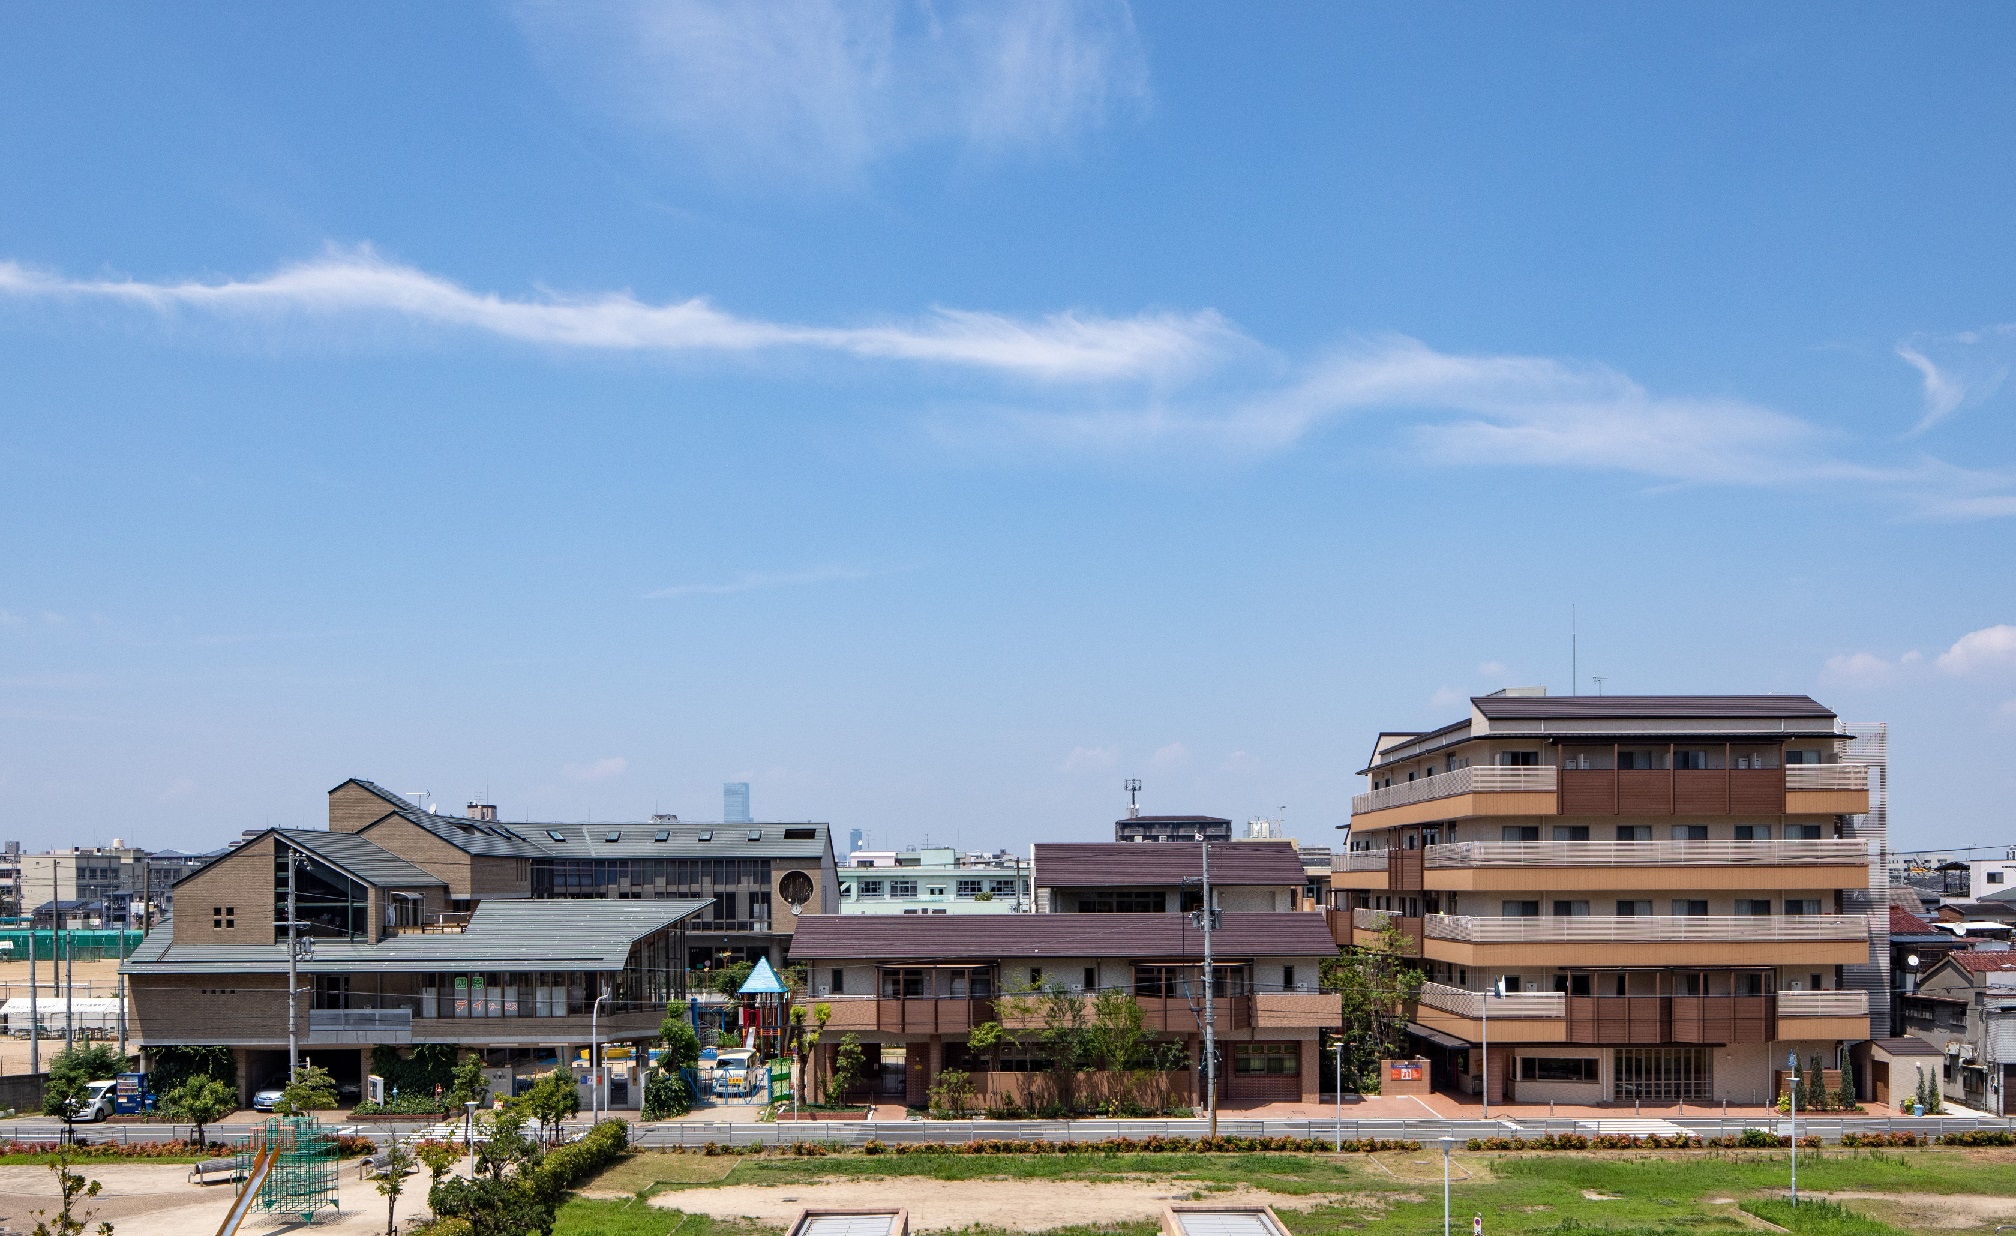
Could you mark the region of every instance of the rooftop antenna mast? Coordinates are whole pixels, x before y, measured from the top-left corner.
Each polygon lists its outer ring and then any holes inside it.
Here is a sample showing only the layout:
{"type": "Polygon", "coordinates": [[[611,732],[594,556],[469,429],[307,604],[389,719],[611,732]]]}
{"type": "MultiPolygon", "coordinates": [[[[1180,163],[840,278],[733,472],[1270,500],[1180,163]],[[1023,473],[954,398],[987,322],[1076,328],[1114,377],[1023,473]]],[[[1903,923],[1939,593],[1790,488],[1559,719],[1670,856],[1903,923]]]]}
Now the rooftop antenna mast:
{"type": "Polygon", "coordinates": [[[1123,787],[1129,795],[1128,818],[1138,818],[1140,813],[1138,807],[1138,794],[1142,788],[1142,782],[1137,778],[1129,778],[1123,783],[1123,787]]]}
{"type": "Polygon", "coordinates": [[[1597,685],[1599,697],[1603,694],[1603,685],[1607,680],[1606,676],[1592,676],[1592,681],[1597,685]]]}

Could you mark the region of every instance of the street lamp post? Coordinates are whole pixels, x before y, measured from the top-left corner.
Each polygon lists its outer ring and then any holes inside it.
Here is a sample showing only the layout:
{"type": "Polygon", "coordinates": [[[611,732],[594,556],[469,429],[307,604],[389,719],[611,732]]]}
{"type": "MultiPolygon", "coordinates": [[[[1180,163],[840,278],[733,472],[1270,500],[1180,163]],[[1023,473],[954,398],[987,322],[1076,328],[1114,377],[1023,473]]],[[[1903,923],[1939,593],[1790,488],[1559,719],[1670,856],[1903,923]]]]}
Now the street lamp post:
{"type": "Polygon", "coordinates": [[[1791,1204],[1796,1206],[1798,1201],[1797,1180],[1797,1109],[1799,1080],[1797,1054],[1796,1049],[1788,1052],[1788,1071],[1790,1082],[1790,1138],[1791,1204]]]}
{"type": "Polygon", "coordinates": [[[1340,1031],[1333,1043],[1335,1062],[1333,1074],[1337,1115],[1336,1120],[1336,1150],[1341,1154],[1342,1132],[1342,1062],[1344,1042],[1340,1031]]]}
{"type": "Polygon", "coordinates": [[[1212,934],[1214,911],[1209,875],[1209,840],[1201,828],[1197,833],[1201,854],[1202,906],[1200,914],[1203,932],[1204,1006],[1204,1035],[1206,1063],[1207,1107],[1209,1136],[1215,1141],[1218,1134],[1217,1088],[1217,1059],[1215,1047],[1215,973],[1212,934]]]}
{"type": "Polygon", "coordinates": [[[602,1065],[599,1050],[599,1008],[601,1003],[609,999],[607,993],[598,994],[591,1008],[591,1123],[599,1123],[602,1103],[603,1084],[601,1074],[602,1065]]]}
{"type": "Polygon", "coordinates": [[[1454,1141],[1453,1137],[1445,1136],[1440,1139],[1443,1151],[1444,1181],[1443,1197],[1444,1207],[1443,1236],[1450,1236],[1450,1169],[1451,1157],[1454,1141]]]}
{"type": "Polygon", "coordinates": [[[1490,1116],[1490,1103],[1491,1099],[1489,1057],[1489,1038],[1488,1033],[1490,1000],[1496,996],[1503,995],[1504,981],[1502,977],[1484,992],[1481,1000],[1483,1052],[1482,1064],[1483,1100],[1483,1117],[1488,1120],[1490,1116]]]}

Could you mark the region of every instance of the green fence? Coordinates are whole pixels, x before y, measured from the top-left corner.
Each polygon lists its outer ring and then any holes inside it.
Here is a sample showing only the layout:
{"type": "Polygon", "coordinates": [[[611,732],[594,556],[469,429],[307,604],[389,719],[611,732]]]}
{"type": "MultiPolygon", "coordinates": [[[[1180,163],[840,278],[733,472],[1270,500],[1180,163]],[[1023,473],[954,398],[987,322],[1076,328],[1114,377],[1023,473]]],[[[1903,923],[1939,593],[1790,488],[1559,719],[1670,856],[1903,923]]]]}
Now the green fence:
{"type": "MultiPolygon", "coordinates": [[[[130,955],[144,938],[144,932],[111,930],[67,930],[61,933],[64,956],[77,961],[120,959],[123,935],[124,955],[130,955]]],[[[16,961],[25,961],[29,956],[31,931],[24,928],[0,930],[0,951],[0,957],[16,961]]],[[[50,930],[34,930],[32,934],[35,957],[43,962],[57,957],[56,933],[50,930]]]]}

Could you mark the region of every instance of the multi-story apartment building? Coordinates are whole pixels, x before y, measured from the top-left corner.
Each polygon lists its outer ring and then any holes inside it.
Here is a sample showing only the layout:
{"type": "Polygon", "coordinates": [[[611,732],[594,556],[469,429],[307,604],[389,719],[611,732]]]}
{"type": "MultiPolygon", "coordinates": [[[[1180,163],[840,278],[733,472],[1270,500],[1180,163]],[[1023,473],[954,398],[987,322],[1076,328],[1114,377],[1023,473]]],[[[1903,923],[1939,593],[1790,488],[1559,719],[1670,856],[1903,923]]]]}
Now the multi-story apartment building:
{"type": "Polygon", "coordinates": [[[1143,815],[1131,814],[1115,822],[1115,842],[1194,842],[1200,839],[1214,843],[1232,841],[1232,821],[1226,818],[1198,815],[1143,815]]]}
{"type": "Polygon", "coordinates": [[[996,914],[1026,912],[1032,908],[1028,863],[1006,852],[961,854],[949,846],[896,851],[853,850],[836,872],[839,885],[839,912],[847,914],[996,914]]]}
{"type": "Polygon", "coordinates": [[[1490,1014],[1488,1075],[1493,1098],[1526,1101],[1762,1101],[1773,1095],[1788,1051],[1835,1066],[1843,1044],[1868,1038],[1871,988],[1886,998],[1888,904],[1866,905],[1883,859],[1854,829],[1870,810],[1868,766],[1846,762],[1851,740],[1832,712],[1805,696],[1548,697],[1537,688],[1472,699],[1469,716],[1430,732],[1381,733],[1365,770],[1372,787],[1354,800],[1347,851],[1336,855],[1332,877],[1341,934],[1367,945],[1390,923],[1428,974],[1414,1028],[1442,1086],[1473,1094],[1483,1088],[1485,1014],[1490,1014]]]}
{"type": "MultiPolygon", "coordinates": [[[[362,1085],[374,1048],[442,1044],[478,1050],[505,1078],[579,1060],[582,1046],[653,1038],[668,1002],[685,996],[686,925],[707,907],[698,899],[568,901],[485,897],[468,913],[452,916],[450,882],[366,838],[341,832],[275,829],[254,837],[180,882],[174,919],[152,931],[122,968],[129,984],[133,1035],[143,1050],[196,1045],[231,1047],[236,1059],[241,1102],[287,1075],[290,951],[301,980],[290,1000],[299,1050],[347,1088],[362,1085]]],[[[603,1099],[612,1107],[635,1107],[642,1095],[612,1072],[603,1099]]]]}
{"type": "MultiPolygon", "coordinates": [[[[1127,842],[1038,844],[1032,848],[1036,909],[1046,913],[1163,913],[1192,910],[1200,904],[1204,846],[1194,842],[1167,841],[1153,846],[1127,842]]],[[[1245,841],[1210,845],[1210,879],[1218,909],[1245,912],[1282,912],[1303,909],[1306,875],[1295,844],[1287,841],[1245,841]]]]}
{"type": "Polygon", "coordinates": [[[493,805],[472,803],[462,818],[429,812],[370,782],[351,779],[329,792],[329,830],[362,836],[441,878],[446,887],[444,914],[465,915],[483,902],[507,899],[699,899],[709,906],[687,929],[688,968],[699,969],[761,957],[780,963],[798,913],[836,912],[840,895],[828,826],[821,823],[694,823],[663,816],[646,823],[505,823],[493,805]]]}
{"type": "Polygon", "coordinates": [[[65,902],[95,902],[109,909],[123,902],[124,896],[139,889],[146,851],[126,846],[123,839],[114,838],[110,847],[72,847],[21,856],[21,888],[26,904],[34,906],[53,900],[65,902]]]}
{"type": "MultiPolygon", "coordinates": [[[[832,1008],[824,1052],[845,1032],[878,1049],[872,1053],[877,1074],[896,1082],[890,1094],[921,1105],[937,1072],[950,1066],[974,1074],[982,1094],[990,1093],[989,1076],[1043,1070],[1046,1048],[1026,1033],[1020,1043],[978,1053],[967,1046],[972,1027],[1003,1018],[1000,997],[1051,989],[1082,1001],[1116,988],[1134,995],[1154,1036],[1183,1042],[1188,1060],[1183,1083],[1196,1101],[1204,999],[1202,931],[1185,914],[1124,912],[931,918],[851,915],[803,917],[791,947],[791,960],[807,965],[812,998],[832,1008]]],[[[1213,938],[1212,1014],[1228,1101],[1316,1100],[1319,1086],[1318,1050],[1321,1031],[1340,1025],[1338,998],[1320,991],[1320,965],[1336,954],[1327,927],[1318,915],[1226,911],[1213,938]]]]}
{"type": "Polygon", "coordinates": [[[22,847],[19,841],[7,841],[0,844],[0,916],[14,917],[23,914],[21,875],[22,871],[22,847]]]}

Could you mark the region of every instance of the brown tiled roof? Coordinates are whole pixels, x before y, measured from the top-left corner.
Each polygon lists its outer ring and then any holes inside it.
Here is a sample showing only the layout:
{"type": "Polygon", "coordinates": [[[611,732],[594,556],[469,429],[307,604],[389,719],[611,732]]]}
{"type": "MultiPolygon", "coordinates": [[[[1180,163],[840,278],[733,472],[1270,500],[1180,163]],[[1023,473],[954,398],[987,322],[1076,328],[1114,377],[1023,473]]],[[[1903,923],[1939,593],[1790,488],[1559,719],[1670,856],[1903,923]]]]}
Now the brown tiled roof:
{"type": "MultiPolygon", "coordinates": [[[[1035,885],[1046,887],[1128,887],[1176,885],[1199,877],[1201,864],[1200,846],[1194,842],[1037,844],[1034,848],[1033,875],[1035,885]]],[[[1300,885],[1305,878],[1296,847],[1287,841],[1216,843],[1211,848],[1211,878],[1214,885],[1237,886],[1268,885],[1300,885]]]]}
{"type": "Polygon", "coordinates": [[[1495,696],[1473,697],[1471,703],[1488,719],[1793,717],[1831,719],[1837,714],[1805,695],[1675,695],[1671,696],[1569,696],[1541,697],[1495,696]]]}
{"type": "Polygon", "coordinates": [[[1889,930],[1892,935],[1929,935],[1940,934],[1933,925],[1922,918],[1900,907],[1894,905],[1889,907],[1890,921],[1889,930]]]}
{"type": "Polygon", "coordinates": [[[1984,951],[1968,949],[1950,954],[1950,961],[1971,973],[2016,971],[2016,951],[1984,951]]]}
{"type": "MultiPolygon", "coordinates": [[[[1203,938],[1186,913],[1157,914],[855,915],[805,915],[798,919],[789,949],[791,960],[984,961],[1006,958],[1079,957],[1202,957],[1203,938]]],[[[1256,956],[1331,957],[1337,951],[1323,914],[1296,912],[1266,913],[1225,913],[1213,939],[1214,954],[1227,960],[1256,956]]],[[[1167,845],[1137,845],[1136,850],[1166,849],[1167,845]]]]}

